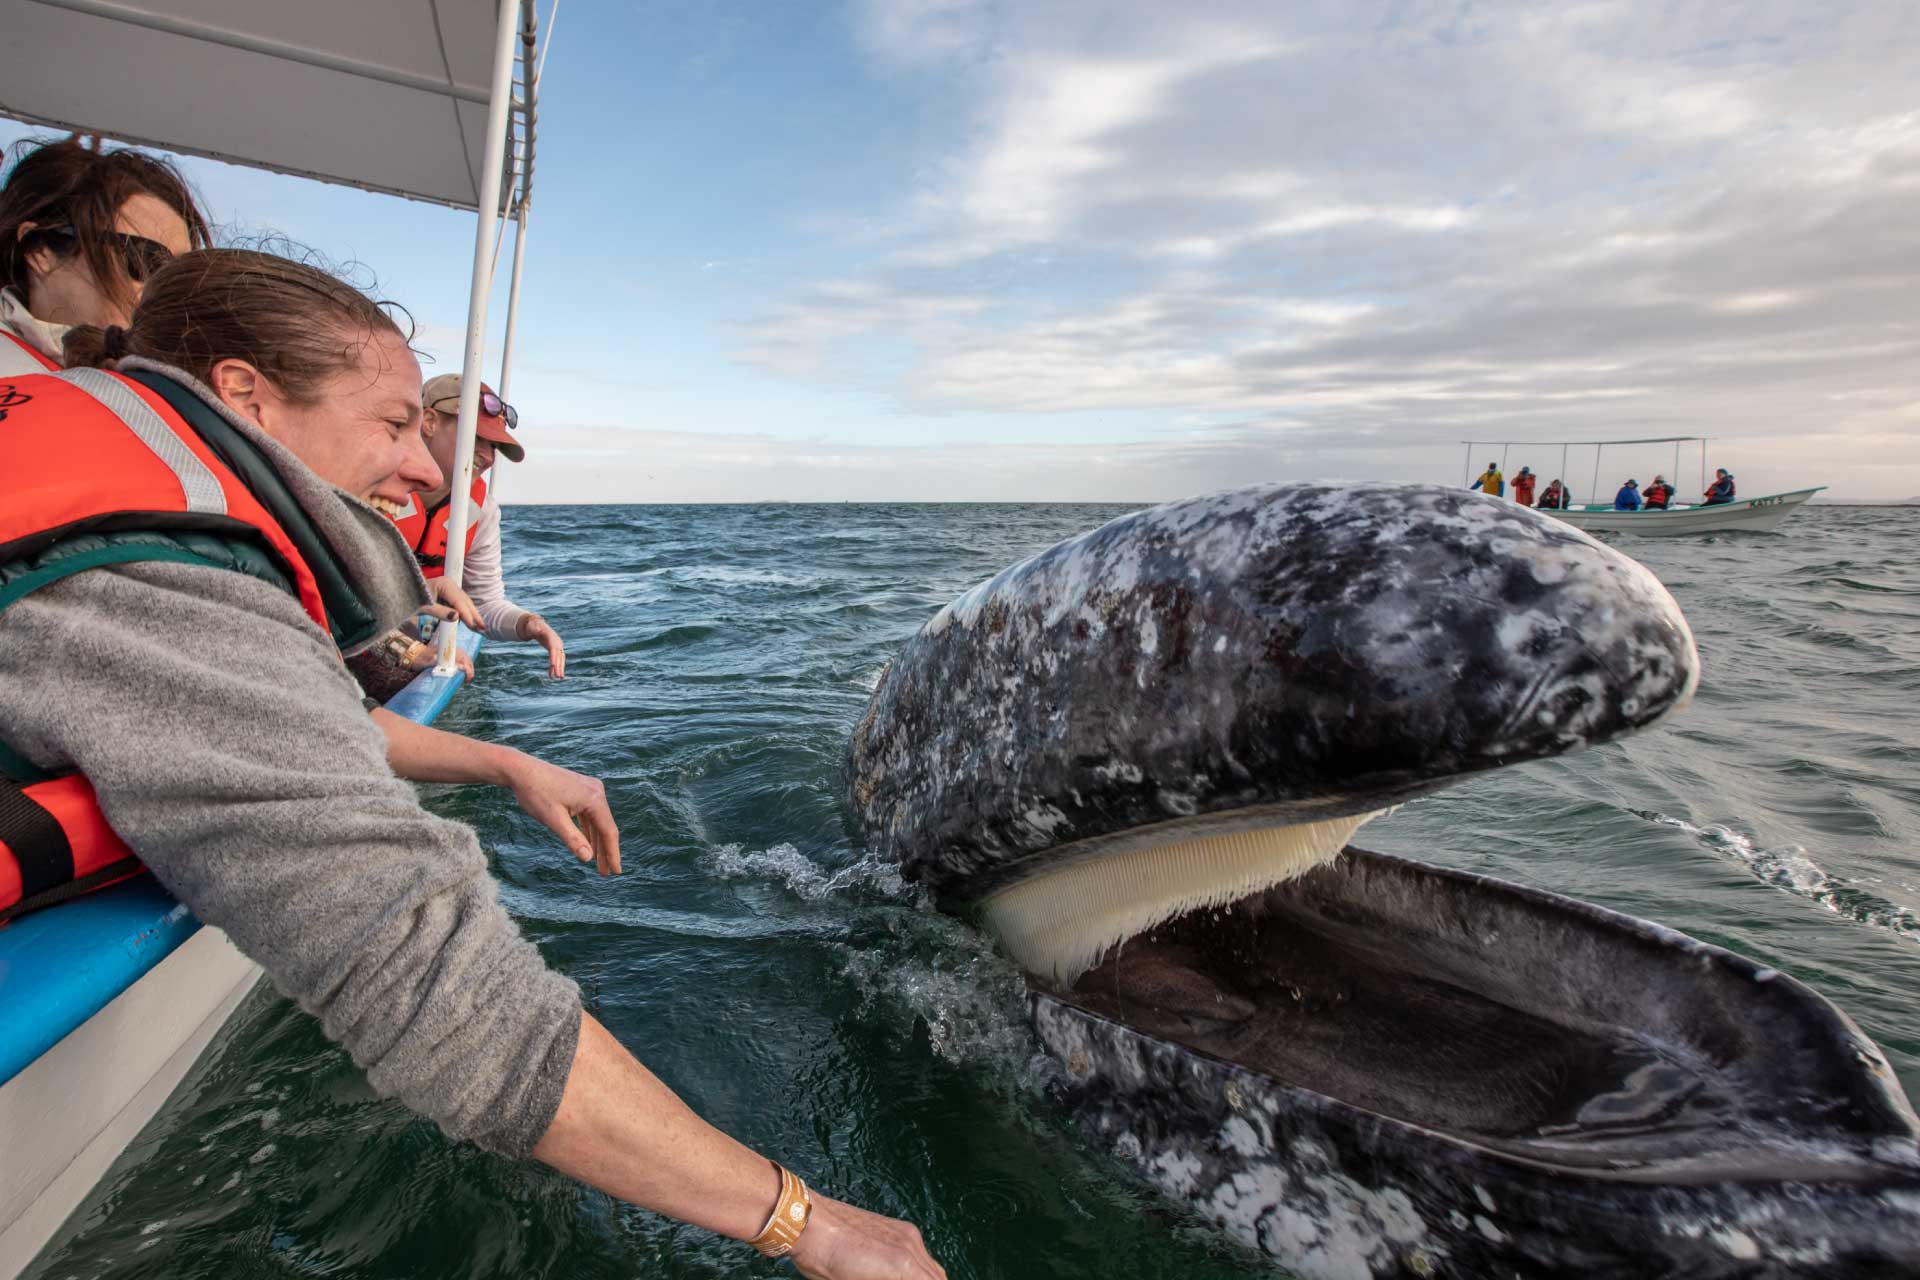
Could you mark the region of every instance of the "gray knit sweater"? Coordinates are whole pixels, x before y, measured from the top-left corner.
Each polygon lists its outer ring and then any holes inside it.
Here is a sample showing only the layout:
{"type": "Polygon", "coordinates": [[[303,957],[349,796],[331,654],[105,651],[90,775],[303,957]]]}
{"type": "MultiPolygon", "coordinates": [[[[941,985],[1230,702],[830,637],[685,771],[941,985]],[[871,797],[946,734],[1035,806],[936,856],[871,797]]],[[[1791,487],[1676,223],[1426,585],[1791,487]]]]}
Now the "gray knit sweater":
{"type": "MultiPolygon", "coordinates": [[[[428,814],[387,765],[384,741],[329,640],[291,597],[243,574],[168,562],[92,569],[46,587],[0,612],[0,738],[45,769],[77,768],[93,782],[108,820],[164,884],[207,923],[219,927],[363,1066],[374,1089],[435,1120],[447,1133],[508,1155],[526,1156],[551,1122],[570,1071],[582,1011],[576,984],[550,970],[502,909],[473,830],[428,814]]],[[[324,482],[256,428],[225,415],[263,449],[389,626],[426,596],[405,543],[384,516],[324,482]]],[[[212,395],[179,371],[151,365],[182,381],[224,412],[212,395]]]]}

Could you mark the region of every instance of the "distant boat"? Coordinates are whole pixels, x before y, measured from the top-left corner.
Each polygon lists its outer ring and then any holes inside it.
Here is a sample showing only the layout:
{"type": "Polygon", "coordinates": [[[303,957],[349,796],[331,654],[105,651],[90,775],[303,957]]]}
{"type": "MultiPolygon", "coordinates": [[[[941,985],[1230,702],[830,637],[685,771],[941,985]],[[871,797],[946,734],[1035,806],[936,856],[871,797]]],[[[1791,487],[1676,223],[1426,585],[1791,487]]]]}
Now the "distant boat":
{"type": "Polygon", "coordinates": [[[1636,511],[1616,511],[1610,505],[1586,504],[1563,510],[1543,508],[1543,513],[1560,519],[1589,532],[1629,533],[1644,536],[1666,536],[1739,530],[1771,533],[1791,512],[1825,487],[1818,487],[1721,503],[1636,511]]]}
{"type": "MultiPolygon", "coordinates": [[[[1678,505],[1656,510],[1616,511],[1611,502],[1582,504],[1563,509],[1538,508],[1547,514],[1592,533],[1629,533],[1644,536],[1665,536],[1732,531],[1771,532],[1791,513],[1826,486],[1814,486],[1805,489],[1738,499],[1726,503],[1678,505]]],[[[1557,448],[1562,450],[1561,481],[1567,482],[1569,451],[1574,447],[1596,449],[1588,493],[1608,493],[1618,486],[1601,484],[1600,457],[1607,446],[1673,444],[1675,476],[1679,473],[1680,444],[1700,444],[1700,486],[1706,491],[1706,437],[1655,437],[1596,441],[1462,441],[1467,449],[1467,476],[1470,488],[1476,449],[1498,447],[1501,451],[1500,471],[1505,475],[1507,455],[1516,447],[1534,450],[1557,448]]]]}

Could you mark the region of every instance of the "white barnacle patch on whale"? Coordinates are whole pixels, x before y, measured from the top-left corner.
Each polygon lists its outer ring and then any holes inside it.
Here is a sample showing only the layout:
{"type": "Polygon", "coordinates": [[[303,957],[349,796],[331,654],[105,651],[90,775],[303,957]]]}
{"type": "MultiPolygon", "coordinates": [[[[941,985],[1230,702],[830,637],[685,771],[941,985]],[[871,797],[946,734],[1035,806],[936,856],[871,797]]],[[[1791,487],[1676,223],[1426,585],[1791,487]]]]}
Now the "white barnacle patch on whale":
{"type": "Polygon", "coordinates": [[[1006,887],[983,901],[986,921],[1014,957],[1028,971],[1069,986],[1113,945],[1193,909],[1224,905],[1292,879],[1335,857],[1361,825],[1389,810],[1299,824],[1201,836],[1104,856],[1071,861],[1006,887]]]}

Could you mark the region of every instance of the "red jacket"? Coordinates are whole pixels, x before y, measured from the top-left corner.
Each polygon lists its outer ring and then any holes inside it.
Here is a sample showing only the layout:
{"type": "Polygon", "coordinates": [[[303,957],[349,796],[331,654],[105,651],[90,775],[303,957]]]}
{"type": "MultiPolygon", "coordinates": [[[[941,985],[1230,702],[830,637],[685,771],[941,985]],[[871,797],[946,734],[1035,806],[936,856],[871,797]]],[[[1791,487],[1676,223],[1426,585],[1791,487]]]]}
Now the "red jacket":
{"type": "MultiPolygon", "coordinates": [[[[109,564],[158,559],[222,566],[171,537],[181,532],[209,533],[267,551],[310,617],[324,630],[330,629],[321,584],[285,526],[209,443],[147,379],[187,395],[178,385],[143,373],[140,380],[94,368],[20,377],[0,384],[0,569],[0,609],[29,592],[74,573],[109,564]]],[[[85,776],[49,776],[0,743],[0,921],[130,877],[140,869],[133,853],[111,829],[85,776]]]]}
{"type": "Polygon", "coordinates": [[[1514,477],[1512,484],[1515,502],[1524,506],[1533,506],[1536,477],[1530,473],[1523,473],[1514,477]]]}
{"type": "MultiPolygon", "coordinates": [[[[410,496],[410,511],[394,520],[413,551],[424,576],[431,580],[444,575],[450,505],[449,498],[443,498],[428,509],[423,508],[418,493],[410,496]]],[[[485,503],[487,488],[484,478],[476,477],[470,490],[471,499],[469,523],[466,533],[466,549],[470,553],[477,531],[478,511],[485,503]]]]}

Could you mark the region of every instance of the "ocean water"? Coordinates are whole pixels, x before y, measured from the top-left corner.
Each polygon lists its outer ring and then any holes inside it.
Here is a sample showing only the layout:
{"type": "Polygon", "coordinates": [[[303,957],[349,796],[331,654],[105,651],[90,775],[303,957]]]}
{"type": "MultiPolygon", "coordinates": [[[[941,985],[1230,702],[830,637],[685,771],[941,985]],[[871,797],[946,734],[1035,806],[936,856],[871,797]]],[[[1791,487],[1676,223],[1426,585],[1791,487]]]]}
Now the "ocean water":
{"type": "MultiPolygon", "coordinates": [[[[1024,1025],[1019,975],[979,934],[938,914],[850,841],[839,790],[843,744],[889,653],[949,597],[1011,562],[1129,508],[1082,506],[516,507],[507,518],[507,576],[517,599],[544,612],[568,638],[569,679],[550,684],[536,646],[494,646],[441,726],[514,745],[605,779],[624,833],[625,876],[603,881],[584,871],[500,792],[431,787],[429,805],[474,824],[491,852],[505,901],[552,963],[577,979],[597,1017],[703,1114],[835,1195],[916,1221],[953,1277],[1252,1277],[1276,1272],[1148,1191],[1077,1137],[1047,1100],[1049,1070],[1024,1025]]],[[[1885,1050],[1912,1096],[1920,1087],[1920,509],[1808,508],[1773,535],[1620,542],[1666,581],[1693,621],[1706,671],[1698,701],[1667,728],[1567,759],[1518,766],[1417,802],[1362,831],[1362,844],[1557,890],[1670,925],[1793,973],[1843,1007],[1885,1050]]],[[[261,988],[29,1275],[59,1277],[712,1277],[777,1273],[744,1250],[573,1185],[554,1173],[450,1143],[393,1103],[380,1101],[307,1016],[261,988]]]]}

